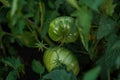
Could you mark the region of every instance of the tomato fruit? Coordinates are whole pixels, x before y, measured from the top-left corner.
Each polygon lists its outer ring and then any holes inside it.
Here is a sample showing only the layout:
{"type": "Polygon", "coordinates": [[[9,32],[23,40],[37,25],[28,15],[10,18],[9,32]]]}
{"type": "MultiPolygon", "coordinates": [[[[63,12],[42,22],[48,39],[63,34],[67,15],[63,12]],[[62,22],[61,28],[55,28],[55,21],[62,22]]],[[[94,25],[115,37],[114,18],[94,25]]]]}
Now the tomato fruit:
{"type": "Polygon", "coordinates": [[[77,59],[75,56],[76,55],[72,55],[74,54],[69,50],[63,47],[55,47],[53,48],[49,48],[49,49],[45,51],[43,58],[44,63],[46,68],[47,68],[48,71],[50,71],[55,68],[59,66],[59,63],[61,63],[65,65],[66,65],[66,67],[68,71],[71,70],[72,70],[75,75],[77,75],[78,74],[80,69],[78,60],[77,59]]]}
{"type": "Polygon", "coordinates": [[[48,30],[48,34],[50,38],[54,41],[57,41],[66,43],[75,42],[78,37],[78,33],[77,29],[74,24],[74,19],[72,17],[62,16],[63,17],[59,17],[55,19],[51,22],[48,30]]]}

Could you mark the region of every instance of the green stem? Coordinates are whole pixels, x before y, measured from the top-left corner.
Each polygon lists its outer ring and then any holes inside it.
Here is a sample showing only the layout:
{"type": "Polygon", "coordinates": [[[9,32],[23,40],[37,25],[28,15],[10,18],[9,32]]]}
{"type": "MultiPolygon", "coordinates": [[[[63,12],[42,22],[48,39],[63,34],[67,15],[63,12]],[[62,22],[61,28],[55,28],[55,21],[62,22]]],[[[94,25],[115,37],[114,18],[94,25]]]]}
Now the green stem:
{"type": "Polygon", "coordinates": [[[55,44],[46,36],[45,35],[44,40],[51,46],[55,46],[55,44]]]}

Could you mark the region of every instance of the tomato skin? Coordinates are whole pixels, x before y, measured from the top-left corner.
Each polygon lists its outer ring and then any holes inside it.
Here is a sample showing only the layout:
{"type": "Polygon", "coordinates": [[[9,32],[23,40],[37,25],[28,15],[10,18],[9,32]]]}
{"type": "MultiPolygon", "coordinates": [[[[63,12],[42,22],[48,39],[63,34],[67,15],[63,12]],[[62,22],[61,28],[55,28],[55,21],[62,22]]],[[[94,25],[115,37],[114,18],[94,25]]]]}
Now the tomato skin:
{"type": "Polygon", "coordinates": [[[59,66],[58,60],[60,63],[67,65],[66,66],[68,71],[71,70],[72,70],[75,75],[77,75],[78,74],[80,69],[78,60],[77,59],[70,50],[67,49],[63,47],[54,47],[56,48],[51,48],[45,51],[43,58],[43,59],[45,66],[49,72],[53,69],[57,67],[58,66],[59,66]]]}
{"type": "Polygon", "coordinates": [[[70,17],[64,16],[63,17],[59,17],[55,19],[51,22],[48,30],[48,34],[50,38],[54,41],[57,41],[66,43],[75,42],[78,37],[78,32],[75,26],[73,26],[74,23],[74,19],[70,17]],[[72,30],[73,28],[74,27],[75,30],[72,30]]]}

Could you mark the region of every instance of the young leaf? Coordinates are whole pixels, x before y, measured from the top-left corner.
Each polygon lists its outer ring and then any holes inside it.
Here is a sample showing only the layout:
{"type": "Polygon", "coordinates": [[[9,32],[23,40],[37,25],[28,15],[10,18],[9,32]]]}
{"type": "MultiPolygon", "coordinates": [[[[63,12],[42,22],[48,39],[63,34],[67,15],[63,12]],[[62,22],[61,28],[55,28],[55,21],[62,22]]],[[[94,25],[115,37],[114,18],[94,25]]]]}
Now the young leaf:
{"type": "Polygon", "coordinates": [[[84,75],[83,80],[97,80],[97,78],[101,70],[101,68],[102,67],[98,66],[93,69],[89,71],[84,75]]]}
{"type": "Polygon", "coordinates": [[[78,6],[77,0],[66,0],[67,2],[71,4],[71,5],[77,9],[79,9],[79,4],[78,6]]]}
{"type": "Polygon", "coordinates": [[[35,60],[33,60],[32,63],[32,70],[37,73],[39,74],[43,74],[45,69],[44,68],[39,61],[35,60]]]}
{"type": "Polygon", "coordinates": [[[112,16],[112,15],[117,4],[113,4],[113,0],[105,0],[101,8],[103,12],[104,11],[107,15],[112,16]]]}

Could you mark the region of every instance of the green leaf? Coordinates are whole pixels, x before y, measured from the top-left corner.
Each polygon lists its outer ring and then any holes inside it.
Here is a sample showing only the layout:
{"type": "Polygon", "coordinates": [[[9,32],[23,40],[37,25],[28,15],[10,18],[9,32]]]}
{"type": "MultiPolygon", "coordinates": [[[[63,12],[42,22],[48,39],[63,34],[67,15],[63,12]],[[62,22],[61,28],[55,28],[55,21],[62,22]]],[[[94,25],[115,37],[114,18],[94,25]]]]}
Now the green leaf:
{"type": "Polygon", "coordinates": [[[100,6],[104,1],[105,0],[79,0],[79,3],[83,3],[89,7],[93,10],[98,11],[98,10],[100,6]]]}
{"type": "Polygon", "coordinates": [[[37,42],[35,36],[36,34],[31,32],[25,31],[24,30],[23,34],[17,35],[19,34],[14,35],[18,38],[16,40],[18,41],[20,45],[22,44],[28,47],[35,47],[35,43],[37,42]]]}
{"type": "Polygon", "coordinates": [[[8,0],[0,0],[0,2],[2,2],[5,6],[10,7],[10,2],[9,4],[8,0]]]}
{"type": "Polygon", "coordinates": [[[86,6],[82,6],[84,7],[80,7],[82,8],[78,10],[73,13],[72,16],[74,16],[78,19],[76,19],[76,23],[78,27],[81,39],[84,46],[87,51],[88,49],[88,38],[91,24],[92,20],[91,22],[92,18],[92,14],[91,10],[89,10],[86,6]]]}
{"type": "Polygon", "coordinates": [[[12,16],[16,13],[18,6],[18,0],[13,0],[11,12],[11,16],[12,16]]]}
{"type": "Polygon", "coordinates": [[[101,70],[101,67],[99,66],[97,67],[96,67],[89,71],[84,75],[83,80],[97,80],[97,78],[101,70]]]}
{"type": "Polygon", "coordinates": [[[43,79],[41,80],[47,80],[45,79],[50,80],[48,79],[53,80],[77,80],[75,76],[74,77],[73,73],[69,73],[65,71],[67,70],[60,69],[56,69],[52,71],[44,76],[43,75],[43,79]]]}
{"type": "Polygon", "coordinates": [[[79,9],[79,6],[77,0],[66,0],[67,2],[71,4],[71,5],[77,9],[79,9]]]}
{"type": "Polygon", "coordinates": [[[107,15],[112,16],[112,15],[117,4],[113,4],[113,0],[105,0],[101,8],[103,12],[104,11],[107,15]]]}
{"type": "Polygon", "coordinates": [[[97,38],[98,40],[102,39],[102,38],[107,36],[114,31],[115,31],[115,21],[114,21],[111,19],[105,16],[102,16],[99,23],[99,27],[97,33],[97,38]]]}
{"type": "Polygon", "coordinates": [[[102,66],[101,75],[102,80],[108,80],[108,79],[110,76],[110,71],[116,69],[117,66],[116,65],[117,58],[120,57],[120,47],[117,45],[120,45],[116,43],[119,43],[120,39],[120,36],[118,36],[115,34],[111,34],[111,36],[110,34],[106,40],[107,41],[106,46],[104,53],[104,55],[96,62],[97,64],[102,66]]]}
{"type": "Polygon", "coordinates": [[[116,62],[116,66],[119,70],[120,66],[120,56],[118,56],[116,62]]]}
{"type": "Polygon", "coordinates": [[[11,57],[6,57],[1,59],[2,62],[10,67],[12,67],[14,70],[19,71],[23,71],[24,70],[24,66],[21,62],[19,58],[11,57]]]}
{"type": "Polygon", "coordinates": [[[39,74],[43,74],[45,70],[41,63],[39,61],[35,60],[33,60],[32,63],[32,70],[39,74]]]}
{"type": "Polygon", "coordinates": [[[113,45],[111,49],[113,50],[116,49],[120,49],[120,40],[116,41],[113,45]]]}
{"type": "Polygon", "coordinates": [[[17,74],[19,73],[14,70],[11,71],[10,71],[5,80],[17,80],[17,76],[19,76],[17,74]]]}

